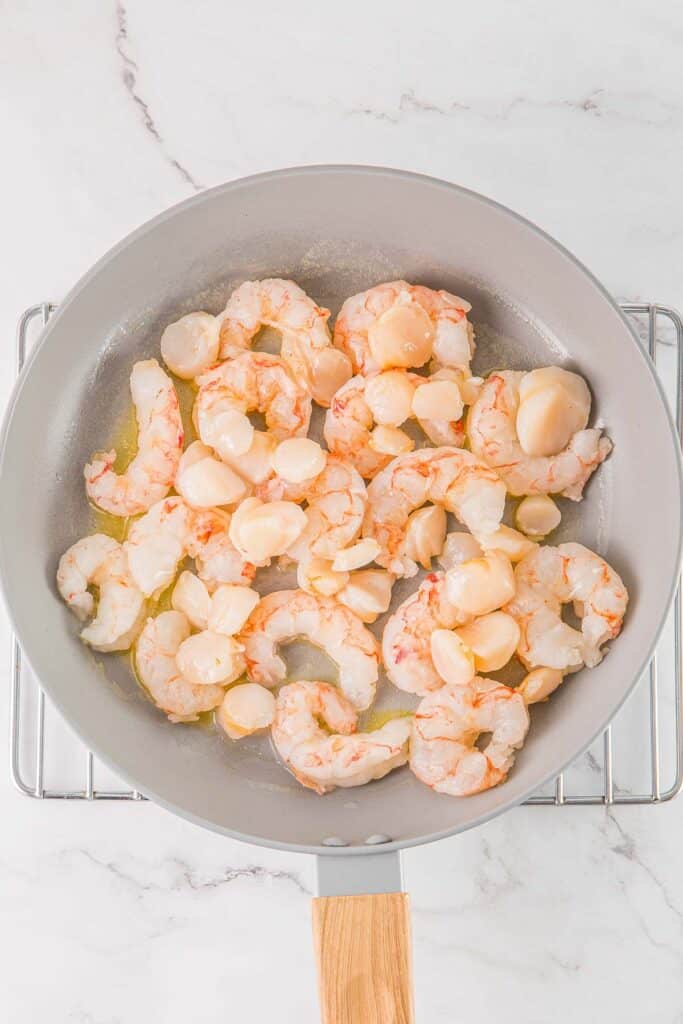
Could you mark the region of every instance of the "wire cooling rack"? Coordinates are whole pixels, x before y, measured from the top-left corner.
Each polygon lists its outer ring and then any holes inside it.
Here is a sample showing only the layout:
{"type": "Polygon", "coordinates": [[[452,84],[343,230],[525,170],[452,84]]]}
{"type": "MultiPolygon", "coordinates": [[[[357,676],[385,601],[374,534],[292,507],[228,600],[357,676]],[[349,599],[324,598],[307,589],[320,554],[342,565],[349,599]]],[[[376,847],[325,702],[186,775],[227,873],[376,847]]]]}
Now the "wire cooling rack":
{"type": "MultiPolygon", "coordinates": [[[[593,747],[554,780],[554,784],[530,798],[526,803],[538,806],[657,804],[673,799],[683,787],[683,696],[681,688],[681,600],[680,587],[655,654],[629,700],[593,747]]],[[[23,663],[20,647],[13,637],[10,682],[10,774],[15,785],[24,795],[38,799],[85,800],[145,800],[143,794],[128,788],[97,761],[93,754],[69,731],[50,704],[28,666],[23,663]]],[[[657,368],[675,416],[679,437],[682,431],[683,363],[683,322],[675,310],[652,304],[623,304],[623,308],[657,368]]],[[[22,369],[29,343],[36,339],[55,307],[47,302],[25,310],[18,324],[16,358],[17,373],[22,369]]]]}

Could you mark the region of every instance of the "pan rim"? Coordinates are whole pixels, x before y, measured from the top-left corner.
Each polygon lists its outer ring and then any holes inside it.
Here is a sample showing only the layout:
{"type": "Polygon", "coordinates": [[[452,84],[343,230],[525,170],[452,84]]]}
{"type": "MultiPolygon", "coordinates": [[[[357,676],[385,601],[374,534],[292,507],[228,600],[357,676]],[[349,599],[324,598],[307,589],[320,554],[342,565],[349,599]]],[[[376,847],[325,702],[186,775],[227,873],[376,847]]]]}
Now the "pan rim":
{"type": "MultiPolygon", "coordinates": [[[[560,243],[532,222],[499,202],[472,190],[440,178],[398,168],[358,164],[313,164],[274,169],[225,182],[175,204],[146,221],[105,252],[68,292],[29,355],[9,397],[0,432],[0,489],[2,485],[10,423],[35,360],[70,304],[113,259],[144,235],[180,212],[205,202],[215,195],[248,187],[255,182],[304,175],[339,174],[389,176],[468,196],[513,219],[548,243],[578,269],[616,315],[626,329],[646,371],[654,382],[672,437],[680,508],[683,508],[683,468],[680,439],[660,380],[632,325],[613,297],[588,268],[560,243]]],[[[246,843],[292,852],[331,856],[359,856],[393,852],[436,841],[476,827],[520,804],[564,769],[586,750],[603,731],[631,694],[651,658],[662,632],[677,589],[683,548],[683,521],[679,520],[673,569],[661,619],[627,688],[608,716],[604,716],[568,759],[504,805],[483,813],[464,825],[451,827],[421,836],[395,840],[381,845],[332,847],[279,841],[223,827],[139,785],[116,761],[100,751],[62,711],[60,700],[37,672],[36,677],[68,725],[98,758],[134,789],[138,789],[162,807],[195,824],[246,843]]],[[[5,543],[0,539],[0,583],[9,620],[28,664],[33,664],[14,616],[11,602],[5,543]]]]}

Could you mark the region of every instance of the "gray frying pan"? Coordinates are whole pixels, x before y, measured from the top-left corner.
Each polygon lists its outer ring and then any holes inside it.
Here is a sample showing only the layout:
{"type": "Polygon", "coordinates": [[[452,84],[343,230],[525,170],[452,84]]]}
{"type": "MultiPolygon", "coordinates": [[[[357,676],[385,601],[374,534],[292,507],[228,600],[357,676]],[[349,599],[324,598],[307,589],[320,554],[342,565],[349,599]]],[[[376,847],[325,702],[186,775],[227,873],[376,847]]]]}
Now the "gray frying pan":
{"type": "Polygon", "coordinates": [[[10,403],[0,451],[0,572],[10,613],[25,655],[55,704],[85,742],[131,785],[174,812],[206,827],[249,842],[318,854],[321,894],[333,898],[316,901],[315,920],[324,1021],[412,1021],[405,897],[400,896],[399,850],[473,827],[518,803],[562,769],[595,738],[627,697],[651,654],[674,592],[681,551],[681,469],[678,440],[652,367],[612,298],[572,256],[534,226],[487,199],[441,181],[389,169],[328,166],[277,171],[217,187],[175,207],[142,227],[100,260],[63,302],[28,361],[10,403]],[[205,729],[170,725],[141,693],[124,658],[102,658],[105,670],[77,638],[78,625],[55,594],[54,575],[58,557],[76,538],[94,529],[83,486],[82,467],[93,450],[106,446],[128,402],[128,377],[133,360],[155,354],[163,326],[191,309],[219,312],[234,285],[245,278],[291,277],[335,312],[345,296],[397,276],[470,298],[478,338],[477,370],[561,363],[584,373],[593,389],[596,421],[605,424],[615,447],[578,507],[563,501],[562,539],[576,539],[603,553],[624,577],[632,598],[623,634],[599,668],[576,675],[545,705],[533,707],[531,732],[507,783],[467,800],[435,795],[404,769],[358,790],[334,792],[322,798],[301,787],[258,744],[230,744],[205,729]]]}

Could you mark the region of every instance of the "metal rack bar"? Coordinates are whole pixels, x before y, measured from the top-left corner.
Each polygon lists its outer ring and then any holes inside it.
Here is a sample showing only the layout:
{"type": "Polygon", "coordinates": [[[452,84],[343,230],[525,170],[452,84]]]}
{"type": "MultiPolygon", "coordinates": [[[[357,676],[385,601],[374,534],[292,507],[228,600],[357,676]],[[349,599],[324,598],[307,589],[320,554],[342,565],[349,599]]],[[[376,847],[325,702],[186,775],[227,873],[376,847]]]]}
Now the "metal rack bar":
{"type": "MultiPolygon", "coordinates": [[[[556,777],[553,794],[536,794],[526,802],[532,806],[571,806],[663,803],[674,798],[683,789],[683,703],[681,649],[681,594],[679,585],[674,604],[673,633],[673,677],[674,713],[666,719],[661,713],[661,692],[657,654],[652,657],[647,673],[649,718],[644,741],[649,747],[649,779],[641,790],[619,788],[615,780],[615,771],[612,724],[604,731],[602,745],[601,791],[594,793],[572,792],[565,772],[556,777]],[[664,720],[672,730],[674,767],[671,785],[662,789],[662,724],[664,720]]],[[[45,696],[39,685],[25,673],[20,647],[14,637],[11,648],[10,727],[10,772],[12,780],[21,793],[36,799],[138,801],[146,799],[140,792],[123,787],[116,789],[98,789],[95,784],[96,762],[92,752],[86,751],[84,789],[53,789],[45,786],[45,696]],[[23,687],[35,686],[37,697],[34,722],[33,781],[27,781],[22,774],[24,744],[29,742],[21,709],[23,687]]],[[[647,352],[656,364],[659,346],[675,347],[675,418],[679,436],[683,442],[682,406],[683,402],[683,322],[676,310],[654,304],[623,304],[622,309],[633,321],[636,327],[644,322],[647,352]],[[669,342],[660,335],[660,323],[666,324],[676,340],[669,342]]],[[[17,373],[21,371],[25,360],[29,331],[39,317],[44,327],[55,307],[48,302],[27,309],[20,319],[17,333],[16,356],[17,373]]]]}

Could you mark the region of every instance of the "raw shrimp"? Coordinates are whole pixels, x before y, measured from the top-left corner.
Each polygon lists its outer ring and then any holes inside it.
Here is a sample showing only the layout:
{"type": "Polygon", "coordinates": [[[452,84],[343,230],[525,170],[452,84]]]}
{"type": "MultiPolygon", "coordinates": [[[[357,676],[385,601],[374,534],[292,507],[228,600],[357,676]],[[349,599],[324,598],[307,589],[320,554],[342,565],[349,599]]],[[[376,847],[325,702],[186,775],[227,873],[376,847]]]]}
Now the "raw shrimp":
{"type": "Polygon", "coordinates": [[[133,579],[145,596],[156,596],[170,584],[175,577],[179,563],[186,555],[192,517],[192,511],[182,498],[173,496],[156,503],[143,516],[132,523],[124,545],[133,579]]]}
{"type": "Polygon", "coordinates": [[[405,553],[406,530],[409,514],[427,502],[441,505],[456,516],[475,535],[493,532],[498,526],[503,515],[506,494],[505,486],[496,473],[470,452],[452,446],[432,449],[424,449],[397,457],[371,481],[368,487],[368,506],[363,527],[364,536],[376,539],[382,550],[375,560],[397,576],[413,576],[417,571],[417,563],[405,553]]]}
{"type": "Polygon", "coordinates": [[[124,473],[118,475],[113,468],[116,457],[116,450],[94,454],[84,471],[87,495],[94,504],[110,514],[126,517],[144,512],[167,494],[173,483],[183,448],[184,434],[177,395],[171,380],[155,359],[135,363],[130,378],[130,385],[138,426],[138,451],[124,473]]]}
{"type": "Polygon", "coordinates": [[[176,611],[168,611],[148,619],[138,639],[135,654],[136,669],[139,680],[151,696],[156,706],[166,713],[172,722],[187,722],[196,721],[200,713],[212,710],[221,704],[224,694],[224,687],[217,685],[194,685],[185,680],[176,665],[176,655],[181,643],[191,635],[189,621],[183,613],[176,611]]]}
{"type": "MultiPolygon", "coordinates": [[[[423,350],[420,345],[414,362],[408,354],[407,360],[383,365],[422,366],[432,355],[440,365],[463,369],[469,377],[469,364],[474,351],[473,330],[466,317],[471,308],[469,303],[445,291],[437,291],[398,280],[380,285],[353,296],[345,301],[337,317],[334,330],[334,344],[349,356],[355,372],[366,374],[384,368],[373,353],[368,335],[382,318],[390,317],[402,307],[417,308],[427,314],[425,324],[431,336],[423,350]]],[[[397,317],[396,332],[400,334],[402,325],[397,317]]]]}
{"type": "Polygon", "coordinates": [[[444,686],[444,680],[437,672],[430,653],[430,641],[432,633],[438,629],[451,629],[468,621],[469,616],[459,611],[447,597],[445,572],[429,573],[414,593],[404,600],[388,620],[384,628],[382,640],[382,656],[388,677],[393,684],[403,691],[423,696],[444,686]]]}
{"type": "Polygon", "coordinates": [[[329,456],[323,470],[314,479],[297,483],[286,481],[277,475],[256,488],[254,494],[265,501],[286,500],[296,502],[306,501],[308,506],[305,510],[307,525],[286,553],[298,562],[313,556],[331,559],[341,549],[352,543],[360,533],[368,501],[367,489],[361,476],[350,462],[343,458],[329,456]]]}
{"type": "Polygon", "coordinates": [[[515,570],[516,595],[504,610],[517,619],[521,632],[518,656],[529,669],[540,666],[562,670],[573,671],[585,665],[592,668],[603,659],[602,645],[619,634],[628,602],[628,593],[621,579],[603,558],[578,543],[565,543],[557,547],[541,546],[519,562],[515,570]],[[561,620],[561,605],[574,602],[574,610],[581,619],[581,632],[577,631],[561,620]]]}
{"type": "MultiPolygon", "coordinates": [[[[374,421],[372,412],[365,398],[366,387],[373,378],[358,374],[346,383],[333,398],[325,417],[324,436],[330,451],[349,459],[365,479],[372,478],[391,461],[392,455],[372,449],[371,443],[374,421]]],[[[459,412],[458,418],[452,421],[419,419],[419,424],[429,439],[436,445],[461,447],[464,441],[464,425],[459,412]]],[[[391,373],[399,374],[415,390],[420,386],[428,383],[431,379],[403,370],[395,370],[391,373]]]]}
{"type": "Polygon", "coordinates": [[[220,355],[222,359],[233,358],[249,347],[260,328],[267,325],[282,333],[281,355],[291,368],[296,379],[306,384],[316,402],[327,406],[335,391],[352,375],[349,359],[338,349],[333,348],[327,322],[330,315],[329,310],[319,307],[295,282],[279,279],[245,282],[233,292],[220,318],[220,355]]]}
{"type": "Polygon", "coordinates": [[[199,577],[210,587],[223,583],[250,583],[255,573],[255,567],[244,560],[229,539],[230,515],[216,509],[193,510],[179,497],[174,496],[157,503],[143,516],[133,523],[124,546],[134,581],[146,596],[157,595],[172,582],[182,559],[188,555],[195,559],[199,577]]]}
{"type": "Polygon", "coordinates": [[[326,683],[305,681],[291,683],[281,689],[276,699],[275,716],[272,728],[272,739],[278,752],[299,782],[323,795],[336,787],[354,787],[382,777],[408,761],[408,743],[411,731],[411,719],[407,717],[392,719],[378,730],[367,733],[356,733],[357,711],[339,689],[326,683]],[[320,726],[320,719],[328,726],[330,733],[320,726]]]}
{"type": "Polygon", "coordinates": [[[57,573],[57,586],[60,594],[72,612],[83,622],[92,616],[95,606],[94,598],[88,589],[98,571],[107,558],[120,548],[120,543],[105,534],[95,534],[83,538],[72,545],[62,556],[59,562],[57,573]]]}
{"type": "Polygon", "coordinates": [[[230,539],[229,532],[231,516],[218,509],[205,509],[194,513],[191,522],[191,529],[186,553],[195,560],[198,575],[206,584],[210,592],[222,584],[236,584],[248,586],[253,580],[256,573],[256,567],[243,558],[230,539]]]}
{"type": "Polygon", "coordinates": [[[410,749],[410,766],[416,777],[437,792],[455,796],[470,796],[497,785],[504,780],[513,764],[515,751],[522,747],[529,727],[529,715],[523,697],[511,689],[490,679],[476,677],[465,686],[449,685],[423,698],[414,715],[410,749]],[[491,738],[482,750],[477,749],[476,740],[483,733],[492,733],[491,738]]]}
{"type": "Polygon", "coordinates": [[[347,608],[330,598],[313,596],[301,590],[289,590],[271,593],[264,597],[253,612],[238,639],[244,644],[248,675],[252,680],[271,687],[285,679],[286,665],[277,652],[278,645],[302,637],[323,649],[338,666],[340,685],[345,694],[358,710],[367,709],[374,699],[378,675],[379,653],[377,641],[357,616],[347,608]]]}
{"type": "Polygon", "coordinates": [[[297,381],[285,362],[278,356],[256,352],[246,352],[212,368],[197,378],[199,388],[193,412],[193,418],[202,441],[221,455],[224,449],[228,455],[240,453],[233,451],[230,434],[236,413],[250,432],[244,451],[253,443],[253,430],[246,419],[246,414],[255,411],[263,414],[269,431],[279,440],[307,434],[311,411],[311,397],[306,387],[297,381]],[[226,419],[230,425],[226,430],[226,419]]]}
{"type": "Polygon", "coordinates": [[[99,589],[99,597],[96,617],[81,631],[81,638],[92,647],[103,652],[125,650],[130,647],[142,624],[144,609],[144,597],[131,578],[126,557],[119,543],[106,535],[96,534],[80,540],[67,550],[60,560],[57,573],[58,591],[70,608],[82,622],[90,617],[95,609],[94,599],[87,588],[92,585],[99,589]]]}
{"type": "Polygon", "coordinates": [[[576,501],[581,499],[583,490],[589,478],[611,451],[612,443],[598,428],[579,430],[572,437],[568,445],[556,455],[544,456],[528,456],[522,448],[517,435],[516,420],[519,403],[519,388],[524,372],[502,371],[491,374],[486,381],[477,400],[470,408],[467,423],[467,431],[472,451],[499,474],[512,495],[559,494],[576,501]]]}

